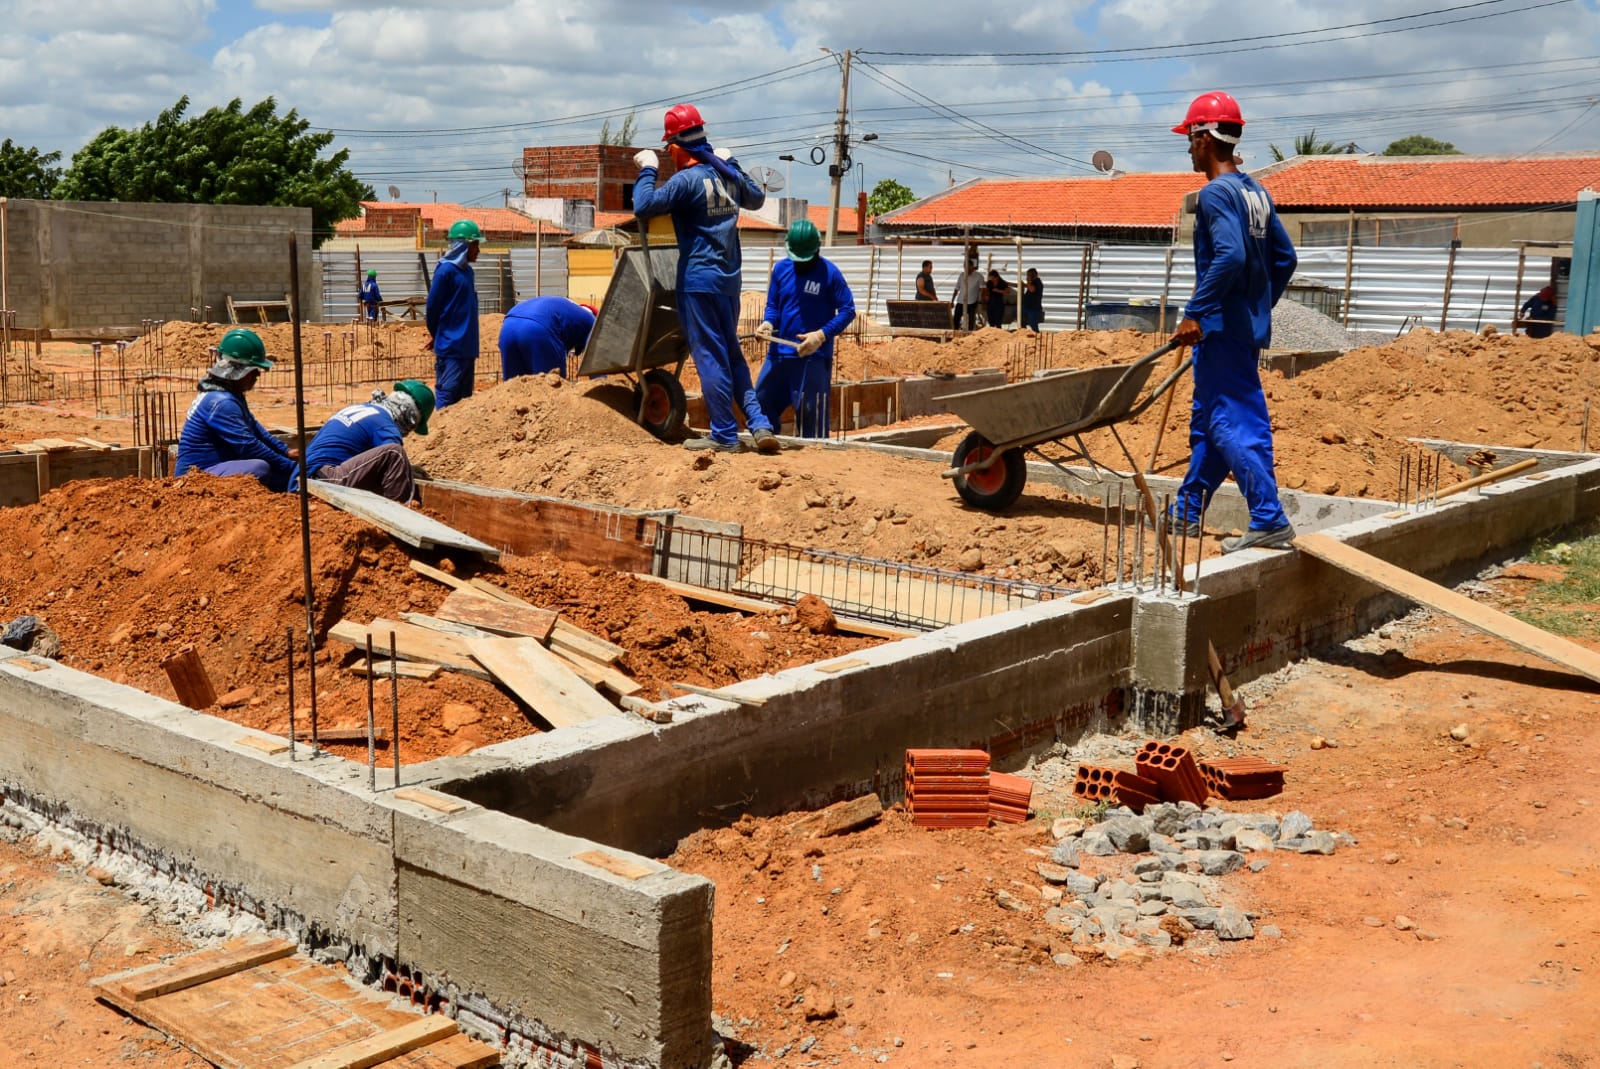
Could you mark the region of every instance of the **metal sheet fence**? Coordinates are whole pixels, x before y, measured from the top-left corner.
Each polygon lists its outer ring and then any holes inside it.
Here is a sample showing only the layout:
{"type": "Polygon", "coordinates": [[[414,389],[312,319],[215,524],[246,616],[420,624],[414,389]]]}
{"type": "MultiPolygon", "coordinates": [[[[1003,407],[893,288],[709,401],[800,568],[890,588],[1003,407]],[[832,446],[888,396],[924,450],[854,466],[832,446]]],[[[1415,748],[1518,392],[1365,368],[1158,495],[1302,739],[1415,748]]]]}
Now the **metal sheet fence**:
{"type": "MultiPolygon", "coordinates": [[[[367,270],[377,270],[381,294],[386,301],[427,297],[428,281],[438,264],[441,250],[375,250],[362,252],[358,260],[355,251],[318,251],[322,272],[323,319],[330,322],[349,322],[359,314],[359,288],[367,270]]],[[[519,248],[504,252],[486,252],[473,264],[481,314],[505,312],[507,304],[537,295],[566,295],[566,250],[560,246],[539,249],[519,248]],[[502,280],[509,282],[509,293],[502,295],[502,280]]]]}

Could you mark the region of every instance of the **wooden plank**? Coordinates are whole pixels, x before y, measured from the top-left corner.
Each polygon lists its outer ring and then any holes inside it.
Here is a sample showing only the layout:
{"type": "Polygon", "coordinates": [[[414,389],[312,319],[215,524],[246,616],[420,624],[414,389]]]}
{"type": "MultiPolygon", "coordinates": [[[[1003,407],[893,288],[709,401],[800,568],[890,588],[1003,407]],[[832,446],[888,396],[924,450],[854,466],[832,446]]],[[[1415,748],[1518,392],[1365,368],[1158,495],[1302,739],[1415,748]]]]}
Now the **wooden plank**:
{"type": "Polygon", "coordinates": [[[306,1059],[295,1064],[291,1069],[369,1069],[402,1054],[455,1034],[459,1031],[455,1021],[440,1015],[432,1015],[340,1047],[323,1055],[306,1059]]]}
{"type": "Polygon", "coordinates": [[[592,686],[608,690],[620,697],[634,695],[643,690],[643,685],[609,664],[595,660],[577,652],[562,647],[552,646],[551,651],[579,676],[592,686]]]}
{"type": "Polygon", "coordinates": [[[381,652],[387,655],[390,649],[390,633],[394,635],[395,653],[398,658],[440,665],[444,668],[485,679],[491,678],[474,660],[462,644],[466,640],[433,631],[408,623],[377,618],[367,625],[343,619],[328,631],[328,638],[366,650],[367,637],[370,632],[374,656],[381,652]]]}
{"type": "Polygon", "coordinates": [[[76,441],[90,448],[99,451],[108,451],[113,448],[111,444],[87,437],[79,436],[76,441]]]}
{"type": "Polygon", "coordinates": [[[1323,534],[1306,534],[1295,538],[1295,547],[1318,559],[1400,596],[1451,616],[1483,632],[1502,639],[1523,650],[1578,673],[1592,680],[1600,681],[1600,654],[1514,618],[1323,534]]]}
{"type": "Polygon", "coordinates": [[[557,728],[617,714],[617,710],[536,640],[528,638],[463,639],[468,651],[502,684],[540,716],[557,728]]]}
{"type": "Polygon", "coordinates": [[[634,510],[572,502],[453,482],[419,480],[418,491],[427,509],[455,528],[509,553],[528,557],[545,551],[569,560],[579,560],[623,571],[648,570],[654,557],[660,518],[634,510]]]}
{"type": "Polygon", "coordinates": [[[471,626],[504,635],[536,638],[542,642],[547,641],[555,625],[557,613],[546,609],[523,607],[471,592],[458,590],[451,593],[434,613],[438,618],[471,626]]]}
{"type": "Polygon", "coordinates": [[[397,675],[401,678],[417,679],[425,681],[435,679],[441,671],[440,665],[421,662],[395,661],[382,660],[370,665],[364,657],[349,666],[349,670],[355,674],[365,676],[370,674],[379,678],[390,678],[397,675]]]}
{"type": "MultiPolygon", "coordinates": [[[[634,578],[666,588],[686,599],[746,612],[761,613],[785,610],[792,607],[788,603],[755,598],[745,595],[698,586],[642,573],[633,573],[634,578]]],[[[836,623],[838,631],[894,640],[922,633],[916,630],[858,620],[836,614],[836,623]]]]}
{"type": "Polygon", "coordinates": [[[476,577],[467,581],[470,588],[478,590],[497,600],[512,604],[528,607],[534,607],[532,603],[528,602],[507,590],[483,579],[476,577]]]}
{"type": "MultiPolygon", "coordinates": [[[[366,742],[368,736],[366,727],[323,727],[319,725],[316,737],[319,743],[343,743],[366,742]]],[[[388,732],[384,727],[375,724],[373,736],[376,746],[387,747],[389,741],[388,732]]],[[[309,742],[312,738],[312,731],[308,728],[296,730],[295,742],[309,742]]]]}
{"type": "Polygon", "coordinates": [[[550,637],[551,647],[574,653],[608,664],[616,662],[627,652],[624,648],[593,634],[563,618],[558,617],[550,637]]]}
{"type": "Polygon", "coordinates": [[[689,693],[714,698],[736,704],[755,706],[762,706],[766,704],[766,697],[736,695],[725,691],[682,682],[674,682],[671,686],[689,693]]]}
{"type": "Polygon", "coordinates": [[[664,868],[655,868],[627,859],[622,858],[597,850],[590,850],[572,855],[573,859],[580,861],[629,880],[636,880],[659,871],[664,871],[664,868]]]}
{"type": "Polygon", "coordinates": [[[55,663],[44,659],[36,660],[30,657],[23,656],[0,659],[0,664],[31,673],[45,670],[55,663]]]}
{"type": "Polygon", "coordinates": [[[870,662],[860,658],[848,658],[848,659],[812,666],[819,672],[831,674],[853,668],[866,666],[870,662]]]}
{"type": "Polygon", "coordinates": [[[179,703],[196,710],[203,710],[215,704],[217,696],[198,652],[191,646],[186,646],[177,653],[160,662],[174,689],[179,703]]]}
{"type": "Polygon", "coordinates": [[[402,620],[429,630],[466,638],[502,637],[469,625],[443,620],[427,614],[407,612],[400,613],[402,620]]]}
{"type": "Polygon", "coordinates": [[[288,743],[281,739],[274,739],[255,736],[243,736],[234,740],[237,744],[256,749],[269,755],[274,755],[286,752],[290,748],[288,743]]]}
{"type": "Polygon", "coordinates": [[[468,585],[467,581],[456,576],[416,560],[411,560],[410,565],[411,569],[424,576],[437,581],[454,589],[462,589],[468,585]]]}
{"type": "Polygon", "coordinates": [[[458,812],[469,808],[468,804],[457,799],[422,789],[409,787],[393,791],[393,797],[418,804],[448,814],[458,812]]]}
{"type": "Polygon", "coordinates": [[[115,986],[120,997],[136,1003],[187,989],[263,964],[292,956],[297,946],[291,941],[274,939],[240,945],[234,944],[188,956],[179,964],[152,966],[90,981],[95,990],[115,986]]]}
{"type": "Polygon", "coordinates": [[[801,818],[788,827],[791,832],[810,838],[819,838],[839,834],[865,825],[877,819],[883,812],[882,801],[875,792],[853,799],[840,802],[801,818]]]}
{"type": "Polygon", "coordinates": [[[501,552],[497,548],[456,530],[429,516],[377,494],[311,478],[306,485],[309,493],[339,509],[373,524],[403,542],[422,549],[444,549],[475,553],[489,560],[497,560],[501,552]]]}
{"type": "Polygon", "coordinates": [[[501,1053],[493,1047],[459,1033],[437,1040],[425,1047],[399,1055],[381,1064],[380,1069],[490,1069],[501,1064],[501,1053]]]}

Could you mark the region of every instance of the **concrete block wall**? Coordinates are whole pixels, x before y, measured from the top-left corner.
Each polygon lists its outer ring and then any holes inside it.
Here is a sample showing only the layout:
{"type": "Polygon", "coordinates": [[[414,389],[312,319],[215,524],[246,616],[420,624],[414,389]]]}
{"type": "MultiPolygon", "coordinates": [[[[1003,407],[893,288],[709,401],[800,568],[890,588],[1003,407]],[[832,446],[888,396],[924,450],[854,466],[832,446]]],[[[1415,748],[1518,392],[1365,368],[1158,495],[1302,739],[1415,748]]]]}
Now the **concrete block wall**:
{"type": "Polygon", "coordinates": [[[191,308],[212,307],[212,320],[225,318],[224,294],[243,300],[281,300],[289,288],[288,233],[298,232],[303,307],[307,319],[320,318],[320,299],[313,275],[311,212],[308,208],[10,200],[6,205],[7,289],[20,326],[56,329],[138,325],[145,318],[188,320],[191,308]]]}
{"type": "Polygon", "coordinates": [[[710,1061],[711,883],[607,846],[604,852],[639,875],[622,877],[582,859],[599,845],[470,806],[448,813],[366,788],[366,769],[338,758],[266,753],[239,740],[271,737],[61,665],[0,650],[0,805],[19,806],[78,832],[91,842],[201,889],[214,901],[252,912],[311,946],[336,946],[365,980],[394,969],[426,978],[431,1001],[528,1056],[612,1067],[700,1069],[710,1061]]]}

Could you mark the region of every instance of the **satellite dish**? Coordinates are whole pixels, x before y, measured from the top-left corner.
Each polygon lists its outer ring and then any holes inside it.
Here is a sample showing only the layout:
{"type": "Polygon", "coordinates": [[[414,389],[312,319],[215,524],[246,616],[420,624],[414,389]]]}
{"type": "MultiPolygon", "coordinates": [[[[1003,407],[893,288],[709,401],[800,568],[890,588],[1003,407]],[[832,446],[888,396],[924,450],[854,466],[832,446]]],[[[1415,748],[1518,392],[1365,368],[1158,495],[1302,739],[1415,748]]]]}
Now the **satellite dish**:
{"type": "Polygon", "coordinates": [[[1110,152],[1102,149],[1094,152],[1091,161],[1096,170],[1102,173],[1108,173],[1113,169],[1114,159],[1110,152]]]}
{"type": "Polygon", "coordinates": [[[775,169],[763,166],[755,166],[750,171],[750,177],[767,193],[776,193],[782,191],[786,185],[783,174],[775,169]]]}
{"type": "Polygon", "coordinates": [[[388,193],[391,199],[397,201],[401,200],[401,191],[397,186],[392,184],[388,186],[388,193]]]}

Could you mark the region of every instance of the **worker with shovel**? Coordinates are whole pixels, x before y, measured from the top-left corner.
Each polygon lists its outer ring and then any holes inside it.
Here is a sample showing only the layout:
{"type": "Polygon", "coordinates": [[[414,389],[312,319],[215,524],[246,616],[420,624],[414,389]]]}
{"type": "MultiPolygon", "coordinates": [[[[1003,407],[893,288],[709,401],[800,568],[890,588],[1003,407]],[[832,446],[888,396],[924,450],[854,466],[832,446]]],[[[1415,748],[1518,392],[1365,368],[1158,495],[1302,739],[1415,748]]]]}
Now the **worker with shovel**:
{"type": "Polygon", "coordinates": [[[1249,529],[1242,535],[1222,541],[1223,553],[1249,548],[1289,548],[1296,534],[1280,504],[1275,477],[1271,426],[1258,369],[1259,352],[1270,345],[1272,311],[1294,272],[1298,258],[1265,188],[1235,165],[1235,151],[1244,123],[1238,103],[1226,92],[1208,92],[1196,98],[1174,132],[1186,135],[1193,169],[1206,175],[1209,182],[1199,191],[1194,233],[1196,287],[1171,340],[1193,347],[1194,397],[1190,428],[1191,460],[1169,519],[1199,535],[1199,517],[1215,491],[1231,472],[1250,507],[1249,529]]]}
{"type": "Polygon", "coordinates": [[[738,437],[734,405],[742,410],[758,451],[774,454],[781,447],[757,399],[748,364],[739,345],[737,324],[741,276],[741,254],[737,231],[740,208],[761,208],[766,194],[733,160],[715,152],[709,144],[699,110],[691,104],[676,104],[665,114],[663,139],[677,172],[657,187],[658,155],[648,148],[634,155],[640,172],[633,194],[635,213],[644,227],[647,218],[670,213],[676,233],[679,252],[676,280],[677,313],[701,382],[710,422],[710,436],[690,438],[684,444],[688,449],[736,453],[744,448],[738,437]]]}
{"type": "Polygon", "coordinates": [[[755,333],[769,342],[767,356],[754,388],[765,417],[778,427],[786,410],[794,408],[797,435],[806,438],[826,438],[830,427],[829,409],[833,364],[833,341],[856,318],[852,290],[837,267],[819,255],[821,240],[817,227],[808,218],[792,222],[786,234],[787,258],[778,262],[772,269],[764,318],[755,333]],[[795,346],[784,339],[799,341],[795,346]]]}
{"type": "Polygon", "coordinates": [[[474,390],[475,363],[479,352],[479,311],[472,263],[478,258],[482,234],[477,222],[462,218],[451,225],[448,232],[450,247],[436,266],[426,301],[426,324],[431,338],[425,346],[435,352],[437,404],[440,409],[472,395],[474,390]]]}
{"type": "MultiPolygon", "coordinates": [[[[307,446],[306,469],[312,479],[373,492],[407,505],[415,497],[414,470],[402,444],[403,437],[413,432],[422,436],[428,434],[428,420],[435,408],[435,395],[425,384],[415,379],[395,383],[393,392],[375,391],[371,402],[348,406],[334,414],[307,446]]],[[[298,489],[298,470],[289,489],[298,489]]]]}

